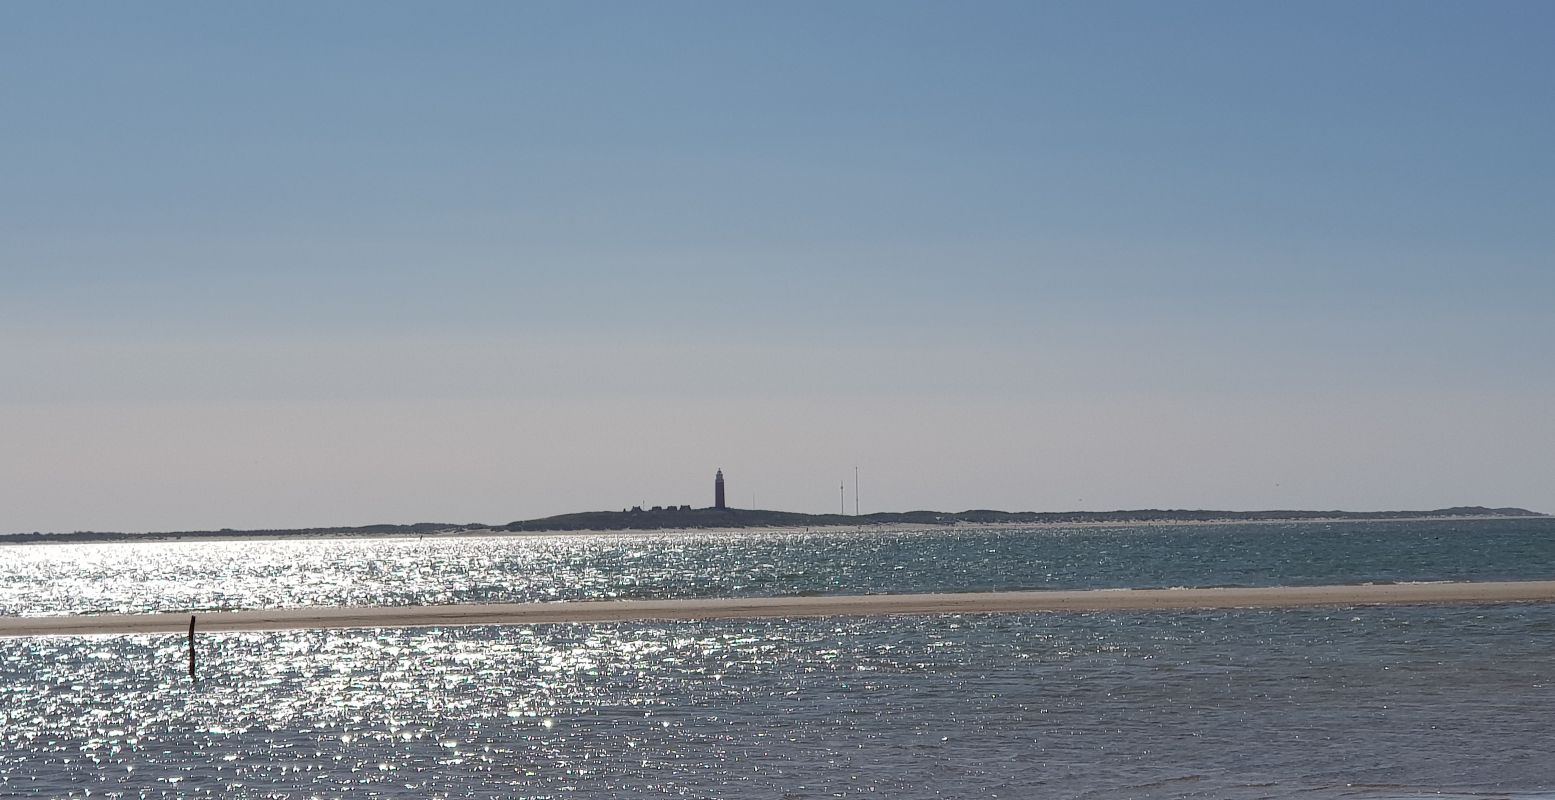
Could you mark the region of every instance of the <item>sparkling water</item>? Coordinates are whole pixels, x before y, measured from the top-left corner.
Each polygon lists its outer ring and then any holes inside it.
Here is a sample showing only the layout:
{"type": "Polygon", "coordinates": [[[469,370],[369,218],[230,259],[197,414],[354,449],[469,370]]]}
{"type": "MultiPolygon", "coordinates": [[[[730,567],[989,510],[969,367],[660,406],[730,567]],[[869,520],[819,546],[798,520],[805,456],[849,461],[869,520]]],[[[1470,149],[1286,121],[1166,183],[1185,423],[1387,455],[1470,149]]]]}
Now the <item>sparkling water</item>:
{"type": "Polygon", "coordinates": [[[999,590],[1339,584],[1396,581],[1535,579],[1555,576],[1555,518],[1467,521],[1197,525],[1133,527],[782,532],[704,532],[401,539],[70,544],[0,547],[0,614],[21,615],[114,611],[174,611],[334,605],[396,605],[624,598],[676,598],[999,590]]]}
{"type": "MultiPolygon", "coordinates": [[[[200,681],[189,682],[182,635],[0,638],[0,797],[737,797],[1300,798],[1555,797],[1555,604],[1238,611],[1064,613],[233,633],[200,636],[200,681]]],[[[816,534],[729,534],[347,542],[33,546],[2,549],[8,613],[541,598],[1142,585],[1214,585],[1552,577],[1549,522],[1539,521],[816,534]],[[91,554],[72,574],[69,553],[91,554]]]]}

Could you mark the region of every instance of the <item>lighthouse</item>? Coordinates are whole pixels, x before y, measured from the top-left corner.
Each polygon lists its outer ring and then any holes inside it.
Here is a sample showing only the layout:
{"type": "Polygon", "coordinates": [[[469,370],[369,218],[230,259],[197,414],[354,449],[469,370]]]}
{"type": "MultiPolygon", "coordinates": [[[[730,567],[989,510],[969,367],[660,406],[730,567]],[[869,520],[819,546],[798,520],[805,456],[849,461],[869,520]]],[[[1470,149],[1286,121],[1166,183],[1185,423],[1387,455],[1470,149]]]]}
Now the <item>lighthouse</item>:
{"type": "Polygon", "coordinates": [[[726,509],[724,478],[721,469],[716,471],[714,487],[715,493],[715,501],[714,508],[719,509],[726,509]]]}

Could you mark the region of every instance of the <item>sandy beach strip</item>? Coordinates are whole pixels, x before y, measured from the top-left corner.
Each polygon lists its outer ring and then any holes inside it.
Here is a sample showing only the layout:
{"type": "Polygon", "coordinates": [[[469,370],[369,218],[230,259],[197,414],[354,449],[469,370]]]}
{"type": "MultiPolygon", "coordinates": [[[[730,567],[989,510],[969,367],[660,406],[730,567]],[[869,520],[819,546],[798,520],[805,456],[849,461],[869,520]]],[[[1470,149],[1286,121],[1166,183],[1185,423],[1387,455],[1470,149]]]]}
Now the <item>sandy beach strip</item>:
{"type": "MultiPolygon", "coordinates": [[[[1026,612],[1137,611],[1231,608],[1245,609],[1406,604],[1469,604],[1555,601],[1555,580],[1545,581],[1375,584],[1285,587],[1051,591],[734,598],[671,600],[635,600],[380,607],[330,607],[204,612],[195,614],[200,632],[267,630],[576,623],[834,616],[927,615],[1026,612]]],[[[190,613],[144,613],[0,618],[0,636],[160,633],[187,632],[190,613]]]]}

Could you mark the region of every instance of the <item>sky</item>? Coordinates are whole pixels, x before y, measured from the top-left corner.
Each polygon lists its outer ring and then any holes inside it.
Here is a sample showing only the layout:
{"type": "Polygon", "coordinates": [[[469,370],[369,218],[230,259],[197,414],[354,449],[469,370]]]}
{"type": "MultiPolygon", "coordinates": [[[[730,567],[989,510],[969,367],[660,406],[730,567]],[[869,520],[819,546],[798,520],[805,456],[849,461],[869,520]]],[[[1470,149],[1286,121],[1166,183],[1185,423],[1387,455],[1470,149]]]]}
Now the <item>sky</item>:
{"type": "Polygon", "coordinates": [[[273,528],[425,521],[491,523],[639,504],[711,504],[713,470],[724,469],[731,505],[809,512],[932,509],[1420,509],[1475,503],[1555,512],[1555,198],[1555,4],[1543,2],[891,2],[177,3],[14,2],[0,5],[0,532],[273,528]]]}

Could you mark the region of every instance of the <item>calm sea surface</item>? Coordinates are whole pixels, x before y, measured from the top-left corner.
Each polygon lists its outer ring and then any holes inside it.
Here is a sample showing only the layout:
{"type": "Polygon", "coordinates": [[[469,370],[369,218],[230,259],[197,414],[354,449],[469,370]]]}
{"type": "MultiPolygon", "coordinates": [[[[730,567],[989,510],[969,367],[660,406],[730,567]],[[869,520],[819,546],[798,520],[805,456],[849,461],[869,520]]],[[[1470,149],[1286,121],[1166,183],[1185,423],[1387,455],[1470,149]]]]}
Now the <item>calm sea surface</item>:
{"type": "Polygon", "coordinates": [[[0,614],[21,615],[115,611],[201,610],[330,605],[408,605],[508,601],[1055,589],[1338,584],[1391,581],[1494,580],[1555,577],[1555,517],[1519,520],[1004,529],[957,529],[866,532],[657,533],[473,538],[83,544],[0,547],[0,614]]]}
{"type": "MultiPolygon", "coordinates": [[[[201,681],[190,685],[179,635],[0,638],[0,797],[749,797],[1282,798],[1555,797],[1555,604],[1520,605],[1233,611],[1031,614],[240,633],[201,636],[201,681]]],[[[774,534],[697,534],[425,540],[75,545],[0,547],[0,614],[620,597],[666,597],[988,589],[1301,584],[1555,577],[1555,520],[774,534]]]]}

